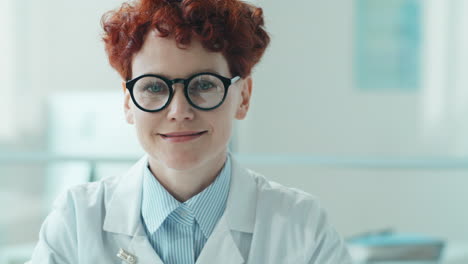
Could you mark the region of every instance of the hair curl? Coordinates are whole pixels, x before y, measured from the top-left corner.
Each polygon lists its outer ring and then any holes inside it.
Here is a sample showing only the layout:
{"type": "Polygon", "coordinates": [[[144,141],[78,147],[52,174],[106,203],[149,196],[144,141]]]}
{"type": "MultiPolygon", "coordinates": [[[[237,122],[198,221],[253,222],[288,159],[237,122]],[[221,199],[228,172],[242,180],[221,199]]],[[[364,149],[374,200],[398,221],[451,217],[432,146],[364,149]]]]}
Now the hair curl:
{"type": "Polygon", "coordinates": [[[161,37],[174,36],[178,47],[190,44],[191,38],[195,37],[200,40],[205,49],[215,52],[221,52],[227,60],[231,75],[245,77],[249,75],[254,65],[258,63],[270,41],[270,37],[264,28],[263,9],[238,0],[185,0],[181,1],[159,0],[139,0],[141,1],[126,2],[118,9],[109,11],[102,16],[101,23],[104,31],[103,38],[107,55],[111,66],[116,69],[123,79],[128,80],[132,77],[131,63],[134,54],[140,50],[143,44],[145,35],[152,29],[157,29],[161,37]]]}

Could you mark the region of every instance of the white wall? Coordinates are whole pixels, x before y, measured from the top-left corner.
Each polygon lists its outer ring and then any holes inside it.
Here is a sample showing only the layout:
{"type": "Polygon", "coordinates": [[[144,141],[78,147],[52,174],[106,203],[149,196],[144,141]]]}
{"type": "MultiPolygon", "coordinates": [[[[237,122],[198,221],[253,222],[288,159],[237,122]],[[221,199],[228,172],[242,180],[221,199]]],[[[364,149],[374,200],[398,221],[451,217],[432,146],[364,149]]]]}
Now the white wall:
{"type": "Polygon", "coordinates": [[[10,110],[13,105],[12,102],[12,98],[14,83],[13,73],[14,63],[14,41],[12,41],[14,37],[13,28],[13,18],[12,14],[13,8],[12,0],[2,0],[0,3],[0,34],[5,41],[0,41],[0,49],[3,54],[2,58],[0,61],[0,80],[2,80],[2,84],[0,87],[1,98],[3,99],[0,105],[0,118],[3,122],[0,122],[0,142],[14,139],[14,128],[15,124],[13,116],[11,114],[10,110]]]}
{"type": "MultiPolygon", "coordinates": [[[[238,146],[242,151],[295,152],[338,155],[439,156],[453,156],[457,147],[457,156],[466,155],[468,146],[463,135],[447,140],[445,136],[454,134],[454,128],[466,127],[461,116],[466,113],[466,90],[460,86],[466,85],[465,75],[458,72],[457,87],[450,87],[449,74],[455,65],[449,56],[451,51],[457,57],[463,49],[451,50],[455,43],[451,43],[450,27],[461,25],[450,20],[451,14],[443,14],[455,10],[449,10],[451,1],[431,0],[422,2],[425,10],[423,36],[430,43],[424,43],[422,67],[424,85],[420,91],[412,92],[385,91],[381,92],[365,92],[353,86],[353,52],[354,12],[353,1],[343,1],[338,4],[334,1],[316,1],[296,0],[293,4],[283,1],[260,1],[267,16],[267,24],[272,36],[272,45],[255,73],[254,104],[247,120],[240,123],[239,133],[243,139],[238,146]],[[426,121],[440,104],[438,116],[426,121]],[[294,139],[307,137],[306,144],[300,140],[286,140],[286,136],[294,139]],[[456,102],[458,118],[450,112],[456,102]],[[278,93],[278,87],[283,87],[287,93],[278,93]],[[465,93],[463,97],[451,95],[465,93]],[[275,144],[271,144],[271,139],[275,139],[275,144]]],[[[464,67],[458,67],[456,71],[463,71],[464,67]]]]}
{"type": "Polygon", "coordinates": [[[43,137],[46,129],[44,121],[45,117],[47,97],[55,91],[90,91],[115,90],[122,91],[119,77],[108,64],[103,44],[100,38],[101,31],[100,20],[102,14],[106,11],[119,6],[122,1],[111,0],[105,1],[86,1],[56,0],[40,1],[26,0],[24,1],[15,1],[14,6],[16,14],[14,23],[16,32],[17,51],[16,58],[20,63],[16,70],[17,88],[14,94],[14,98],[17,103],[12,111],[20,128],[16,131],[19,135],[16,144],[21,145],[35,146],[43,137]]]}

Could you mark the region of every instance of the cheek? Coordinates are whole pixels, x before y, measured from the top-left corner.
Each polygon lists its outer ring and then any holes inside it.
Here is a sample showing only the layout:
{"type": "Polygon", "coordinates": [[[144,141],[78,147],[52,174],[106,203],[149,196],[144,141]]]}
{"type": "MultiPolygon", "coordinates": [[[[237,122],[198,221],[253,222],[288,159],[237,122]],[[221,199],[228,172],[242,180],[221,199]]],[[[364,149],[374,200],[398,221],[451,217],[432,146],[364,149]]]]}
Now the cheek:
{"type": "Polygon", "coordinates": [[[228,107],[221,109],[222,111],[213,114],[208,120],[211,120],[211,124],[215,132],[216,136],[217,139],[226,143],[228,142],[232,132],[233,120],[234,112],[232,107],[228,107]]]}
{"type": "Polygon", "coordinates": [[[155,133],[156,133],[157,129],[158,120],[159,118],[157,113],[147,113],[142,111],[136,110],[134,113],[135,126],[138,133],[140,137],[145,137],[150,136],[155,133]]]}
{"type": "Polygon", "coordinates": [[[232,126],[232,121],[233,120],[225,118],[227,119],[223,119],[218,126],[219,131],[219,136],[225,140],[229,140],[230,136],[231,136],[232,126]]]}

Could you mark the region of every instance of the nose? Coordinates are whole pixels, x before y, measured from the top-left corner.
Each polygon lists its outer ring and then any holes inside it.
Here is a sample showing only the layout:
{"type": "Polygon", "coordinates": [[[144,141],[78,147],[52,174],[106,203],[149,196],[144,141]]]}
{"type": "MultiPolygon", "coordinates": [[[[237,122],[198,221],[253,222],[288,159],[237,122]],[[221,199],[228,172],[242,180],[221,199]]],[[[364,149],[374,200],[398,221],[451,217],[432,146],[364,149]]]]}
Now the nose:
{"type": "Polygon", "coordinates": [[[184,94],[183,84],[174,84],[174,94],[172,100],[168,106],[168,110],[167,117],[170,121],[184,121],[182,120],[188,121],[193,120],[194,116],[194,112],[192,107],[187,100],[184,94]],[[179,88],[176,87],[179,86],[179,88]]]}

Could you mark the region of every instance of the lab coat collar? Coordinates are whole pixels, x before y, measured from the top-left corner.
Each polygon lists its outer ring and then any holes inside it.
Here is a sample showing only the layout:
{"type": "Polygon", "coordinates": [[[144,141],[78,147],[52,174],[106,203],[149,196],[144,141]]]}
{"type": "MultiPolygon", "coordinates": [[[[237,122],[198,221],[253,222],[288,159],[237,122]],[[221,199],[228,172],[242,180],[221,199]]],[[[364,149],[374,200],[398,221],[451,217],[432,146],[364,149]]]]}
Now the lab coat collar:
{"type": "Polygon", "coordinates": [[[234,157],[230,153],[232,170],[231,183],[225,213],[227,223],[230,229],[247,233],[253,233],[256,213],[257,190],[256,181],[249,171],[241,166],[234,157]]]}
{"type": "MultiPolygon", "coordinates": [[[[145,155],[125,174],[119,179],[116,188],[109,201],[103,227],[104,231],[125,234],[130,236],[139,235],[145,235],[145,231],[141,217],[141,202],[143,175],[143,171],[149,158],[145,155]]],[[[225,211],[220,221],[219,225],[225,225],[226,228],[242,232],[253,233],[255,221],[256,203],[256,182],[247,169],[243,168],[231,154],[232,169],[231,184],[225,211]]]]}
{"type": "Polygon", "coordinates": [[[144,235],[145,233],[141,219],[141,199],[142,193],[143,171],[147,163],[147,156],[145,155],[134,165],[130,169],[127,173],[121,176],[118,180],[117,184],[108,204],[106,215],[104,221],[103,230],[109,232],[124,234],[131,236],[136,235],[144,235]]]}
{"type": "Polygon", "coordinates": [[[253,177],[230,155],[232,168],[231,181],[230,189],[227,202],[226,209],[206,243],[198,258],[196,263],[212,263],[239,264],[246,262],[240,251],[238,246],[234,240],[231,231],[234,230],[249,233],[253,233],[254,226],[255,222],[257,193],[256,192],[256,183],[253,177]]]}
{"type": "MultiPolygon", "coordinates": [[[[227,215],[223,215],[220,219],[209,239],[207,241],[196,262],[196,264],[220,263],[227,264],[239,264],[246,263],[236,244],[233,239],[226,219],[227,215]]],[[[146,263],[163,264],[161,259],[152,248],[147,236],[143,235],[134,235],[127,247],[124,250],[136,258],[136,263],[146,263]]],[[[124,260],[121,264],[128,264],[124,260]]],[[[139,229],[135,232],[139,234],[139,229]]],[[[137,229],[143,228],[141,226],[137,229]]]]}

